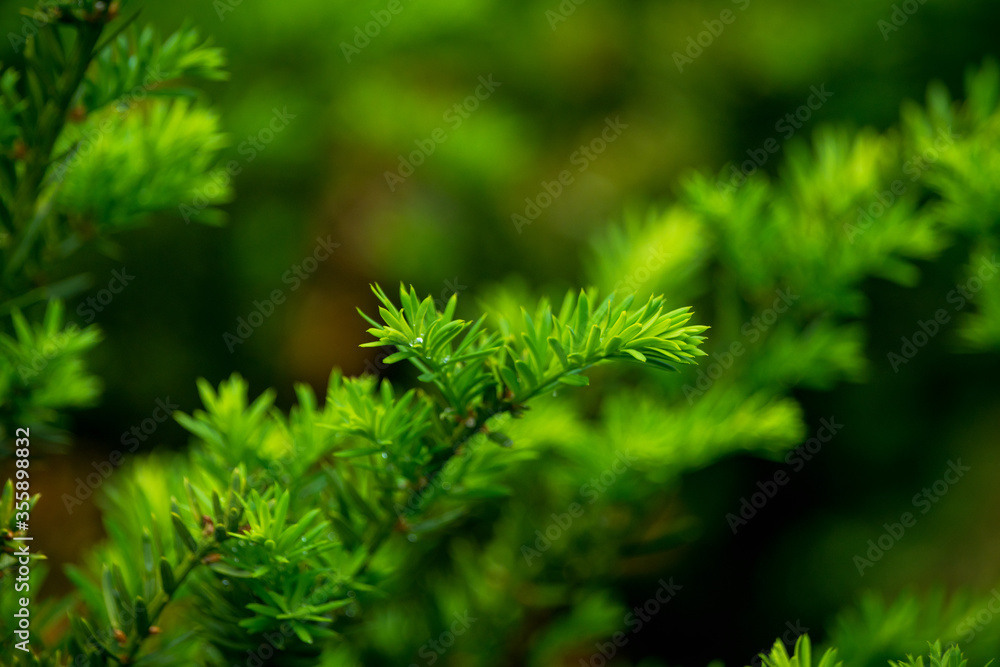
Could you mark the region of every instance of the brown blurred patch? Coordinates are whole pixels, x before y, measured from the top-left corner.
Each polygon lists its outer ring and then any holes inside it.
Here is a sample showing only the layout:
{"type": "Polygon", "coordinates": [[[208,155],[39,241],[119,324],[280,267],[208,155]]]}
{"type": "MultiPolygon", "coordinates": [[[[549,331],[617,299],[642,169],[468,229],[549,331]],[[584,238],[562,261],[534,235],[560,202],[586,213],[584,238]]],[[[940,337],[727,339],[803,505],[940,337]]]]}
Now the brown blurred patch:
{"type": "MultiPolygon", "coordinates": [[[[30,469],[31,494],[42,494],[30,517],[28,534],[33,537],[32,547],[34,551],[45,554],[48,560],[49,574],[39,595],[40,598],[62,595],[70,591],[70,583],[63,571],[64,565],[81,563],[86,552],[105,535],[95,501],[95,492],[76,503],[77,486],[89,490],[84,481],[88,474],[95,473],[92,462],[106,460],[97,448],[78,445],[64,453],[30,458],[30,469]],[[68,504],[69,497],[75,499],[68,504]]],[[[14,469],[13,461],[5,461],[0,468],[0,474],[5,479],[12,477],[14,469]]]]}

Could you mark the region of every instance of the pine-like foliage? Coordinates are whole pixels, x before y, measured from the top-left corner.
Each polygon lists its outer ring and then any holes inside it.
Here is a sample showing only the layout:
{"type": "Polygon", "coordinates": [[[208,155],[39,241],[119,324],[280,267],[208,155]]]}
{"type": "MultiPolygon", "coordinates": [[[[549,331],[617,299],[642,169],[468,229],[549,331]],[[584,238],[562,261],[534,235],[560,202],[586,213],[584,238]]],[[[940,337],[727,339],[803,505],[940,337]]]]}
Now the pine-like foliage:
{"type": "MultiPolygon", "coordinates": [[[[393,348],[388,363],[408,362],[416,371],[414,387],[333,372],[324,397],[298,385],[296,406],[286,414],[275,408],[273,391],[254,397],[238,375],[215,387],[200,381],[203,409],[176,418],[193,436],[189,450],[135,459],[100,490],[108,539],[69,571],[78,594],[35,610],[31,656],[11,648],[12,599],[0,599],[0,651],[18,666],[251,664],[348,666],[443,661],[465,666],[578,664],[630,617],[618,590],[625,560],[638,558],[662,569],[670,550],[698,533],[672,500],[682,474],[740,450],[778,457],[802,442],[807,427],[791,391],[865,377],[863,282],[877,276],[910,286],[926,261],[953,244],[971,248],[965,280],[992,259],[1000,216],[1000,74],[988,64],[970,75],[965,103],[932,86],[925,109],[907,105],[900,128],[885,134],[826,129],[808,146],[792,147],[779,179],[692,176],[669,208],[609,230],[590,265],[591,288],[554,302],[510,285],[496,290],[473,319],[460,319],[454,297],[442,307],[404,287],[397,302],[376,286],[379,312],[367,317],[374,346],[393,348]],[[878,214],[872,198],[899,180],[906,190],[878,214]],[[445,651],[434,640],[458,626],[464,639],[445,651]],[[572,398],[591,376],[600,377],[585,406],[572,398]],[[692,319],[689,302],[712,328],[711,341],[692,319]],[[628,372],[645,368],[681,370],[677,373],[628,372]]],[[[187,28],[164,40],[118,17],[119,4],[42,2],[51,22],[24,45],[24,62],[0,75],[0,315],[10,318],[0,342],[0,439],[12,424],[52,425],[62,410],[94,401],[98,385],[84,370],[79,355],[97,342],[97,331],[64,328],[58,298],[80,284],[74,277],[51,282],[52,268],[84,242],[136,224],[148,213],[196,201],[208,220],[229,191],[206,188],[221,141],[215,117],[179,80],[222,77],[222,56],[187,28]]],[[[928,639],[952,640],[954,613],[914,613],[923,603],[906,598],[888,607],[863,602],[861,614],[844,615],[818,665],[859,667],[921,650],[928,639]]],[[[1000,339],[1000,281],[986,282],[963,314],[962,341],[979,349],[994,349],[1000,339]]],[[[779,641],[763,662],[770,667],[812,666],[812,644],[802,636],[791,656],[779,641]]],[[[18,500],[9,482],[0,499],[0,543],[9,551],[18,500]]],[[[957,649],[931,645],[930,665],[964,665],[957,649]]],[[[37,591],[45,568],[34,562],[32,586],[37,591]]],[[[2,552],[0,570],[10,572],[16,561],[2,552]]]]}
{"type": "Polygon", "coordinates": [[[11,317],[14,330],[13,337],[0,332],[0,424],[38,424],[37,436],[52,439],[60,438],[60,433],[44,426],[58,421],[59,411],[67,406],[88,404],[95,398],[99,390],[98,380],[87,373],[81,355],[100,341],[99,331],[94,326],[83,328],[63,325],[63,309],[59,301],[48,303],[42,323],[31,323],[17,310],[11,317]]]}
{"type": "Polygon", "coordinates": [[[388,381],[333,375],[322,407],[307,388],[299,387],[299,406],[287,418],[274,410],[270,393],[250,402],[245,382],[236,376],[216,389],[200,384],[205,410],[177,419],[198,438],[189,458],[141,464],[130,481],[108,493],[111,543],[95,554],[91,569],[72,572],[92,621],[77,620],[67,649],[90,665],[133,661],[139,654],[169,601],[182,594],[188,579],[198,581],[198,622],[208,630],[192,642],[189,627],[169,628],[157,640],[160,653],[173,664],[206,651],[230,661],[251,649],[264,637],[277,636],[289,656],[315,656],[381,596],[408,560],[395,542],[427,541],[489,499],[509,493],[489,475],[504,463],[512,439],[499,430],[512,417],[520,416],[539,395],[563,386],[587,385],[585,371],[599,364],[624,360],[667,369],[690,363],[699,355],[705,326],[689,326],[689,308],[665,312],[662,298],[635,305],[632,297],[598,299],[595,293],[568,294],[557,313],[545,302],[516,322],[455,319],[456,297],[439,312],[430,296],[420,301],[413,289],[400,289],[400,309],[377,287],[382,323],[370,319],[376,343],[397,348],[389,362],[411,362],[428,388],[398,393],[388,381]],[[156,472],[162,465],[188,476],[166,478],[156,472]]]}
{"type": "MultiPolygon", "coordinates": [[[[784,643],[780,640],[776,641],[770,653],[761,655],[763,667],[813,667],[812,648],[808,635],[802,635],[796,641],[793,653],[790,657],[784,643]]],[[[824,652],[817,663],[817,667],[843,667],[843,663],[837,660],[837,652],[831,649],[824,652]]]]}
{"type": "MultiPolygon", "coordinates": [[[[941,643],[936,641],[930,644],[926,662],[923,655],[907,655],[905,660],[888,660],[889,667],[967,667],[968,663],[959,647],[953,646],[942,649],[941,643]]],[[[812,667],[813,663],[811,644],[808,635],[802,635],[796,642],[793,653],[790,657],[784,645],[779,639],[775,644],[770,653],[761,655],[761,664],[765,667],[812,667]]],[[[828,649],[823,654],[816,667],[843,667],[844,663],[838,660],[836,650],[828,649]]]]}
{"type": "Polygon", "coordinates": [[[97,331],[62,325],[60,307],[43,303],[72,296],[88,285],[86,276],[65,275],[64,261],[88,242],[110,251],[112,233],[144,223],[149,214],[188,205],[204,221],[220,220],[212,206],[226,201],[230,194],[226,181],[215,178],[215,160],[224,143],[216,114],[201,101],[189,82],[225,78],[223,55],[187,27],[164,39],[151,28],[136,29],[135,14],[125,18],[129,3],[86,0],[67,2],[45,1],[26,13],[37,31],[26,39],[12,32],[11,40],[20,61],[0,68],[0,319],[0,441],[9,441],[12,425],[30,423],[51,437],[59,410],[92,404],[98,396],[99,382],[85,371],[80,355],[98,341],[97,331]]]}
{"type": "Polygon", "coordinates": [[[930,649],[926,663],[923,656],[907,656],[907,659],[903,661],[890,661],[891,667],[935,667],[966,667],[968,663],[961,651],[958,647],[954,646],[949,647],[945,650],[942,649],[940,642],[935,642],[930,645],[930,649]]]}

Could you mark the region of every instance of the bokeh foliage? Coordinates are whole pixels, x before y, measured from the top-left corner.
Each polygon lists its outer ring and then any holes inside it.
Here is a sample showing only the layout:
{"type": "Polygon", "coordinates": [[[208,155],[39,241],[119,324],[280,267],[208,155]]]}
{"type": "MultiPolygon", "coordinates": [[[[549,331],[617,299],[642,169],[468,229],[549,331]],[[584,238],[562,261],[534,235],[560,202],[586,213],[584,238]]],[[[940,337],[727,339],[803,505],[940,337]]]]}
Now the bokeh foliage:
{"type": "MultiPolygon", "coordinates": [[[[467,475],[473,498],[492,499],[454,518],[446,539],[402,541],[385,556],[387,601],[359,588],[364,614],[350,604],[305,613],[364,620],[323,658],[329,664],[407,664],[466,609],[481,614],[443,660],[454,664],[575,664],[621,628],[631,606],[650,596],[659,576],[676,568],[690,576],[685,589],[628,649],[629,656],[658,655],[695,664],[724,653],[750,659],[749,641],[769,645],[784,618],[801,610],[817,622],[879,583],[894,603],[866,599],[857,613],[846,611],[828,636],[845,664],[881,664],[926,651],[928,640],[967,640],[959,627],[989,601],[986,591],[1000,575],[993,566],[946,572],[948,583],[970,584],[981,590],[968,598],[896,597],[900,584],[936,582],[949,553],[927,556],[928,543],[949,544],[957,526],[987,526],[982,481],[952,496],[929,530],[892,554],[902,568],[883,564],[861,581],[850,562],[917,479],[931,479],[951,451],[979,453],[977,471],[988,472],[990,458],[968,443],[995,437],[995,423],[957,443],[952,422],[920,434],[921,415],[937,409],[938,382],[968,385],[963,397],[986,412],[997,403],[988,381],[999,329],[996,282],[986,280],[958,314],[958,325],[896,374],[888,356],[991,258],[996,239],[996,74],[991,64],[970,73],[962,103],[953,104],[941,84],[922,103],[906,105],[896,130],[898,102],[943,75],[956,94],[968,63],[979,63],[992,46],[986,29],[995,10],[981,3],[927,4],[897,33],[884,40],[876,24],[893,10],[873,3],[754,4],[683,74],[671,55],[730,3],[584,4],[553,30],[544,3],[411,5],[347,63],[341,43],[371,19],[369,7],[304,1],[301,7],[182,3],[150,8],[159,25],[191,13],[225,44],[237,83],[214,90],[234,139],[225,157],[241,161],[232,226],[212,237],[183,229],[137,231],[128,239],[147,280],[135,299],[101,317],[112,343],[98,360],[112,406],[132,405],[131,415],[97,416],[120,426],[109,429],[113,441],[153,399],[204,375],[219,381],[236,366],[258,385],[289,386],[291,377],[320,386],[331,361],[357,371],[369,357],[346,353],[367,278],[422,284],[434,297],[465,282],[484,304],[481,309],[510,323],[505,336],[527,325],[519,307],[564,294],[566,286],[589,282],[603,293],[665,295],[669,304],[696,304],[699,322],[711,323],[710,356],[697,368],[674,376],[598,371],[602,379],[579,400],[540,400],[525,420],[504,424],[498,445],[475,450],[467,475]],[[742,556],[724,554],[713,527],[832,412],[851,416],[824,463],[810,465],[808,481],[839,489],[840,504],[870,504],[835,516],[825,507],[750,552],[761,582],[728,591],[724,604],[696,591],[742,556]],[[350,249],[306,284],[283,317],[272,318],[233,358],[219,338],[300,259],[316,233],[334,232],[350,249]],[[725,192],[729,169],[775,133],[774,123],[825,81],[835,93],[757,177],[725,192]],[[443,114],[492,73],[502,84],[397,191],[387,190],[384,173],[445,121],[443,114]],[[511,218],[616,116],[629,128],[532,224],[519,233],[511,218]],[[591,498],[581,487],[630,451],[628,478],[606,488],[573,527],[536,558],[521,549],[575,502],[591,498]],[[258,136],[276,109],[290,110],[297,118],[257,159],[246,160],[243,137],[258,136]],[[743,463],[744,489],[726,467],[747,451],[777,464],[743,463]],[[870,225],[857,210],[873,210],[896,181],[906,184],[870,225]],[[930,61],[913,56],[928,41],[946,45],[930,61]],[[137,337],[125,326],[124,311],[149,328],[137,337]],[[848,493],[839,480],[866,479],[865,492],[848,493]],[[952,345],[974,355],[938,361],[952,345]],[[147,360],[152,343],[170,363],[147,360]],[[701,166],[701,175],[678,177],[683,169],[701,166]]],[[[270,392],[253,402],[241,381],[201,386],[205,418],[184,420],[208,455],[193,465],[172,454],[134,464],[106,493],[110,546],[102,559],[139,564],[136,538],[155,513],[162,535],[174,530],[163,508],[188,492],[159,472],[187,468],[196,487],[224,489],[232,466],[248,466],[248,487],[289,484],[287,440],[319,453],[328,435],[315,428],[316,414],[343,405],[347,415],[357,409],[345,391],[373,392],[373,383],[334,379],[325,406],[303,386],[284,426],[270,392]]],[[[110,182],[117,197],[135,192],[135,183],[108,177],[110,164],[141,164],[134,151],[103,146],[94,167],[67,184],[63,204],[117,227],[180,193],[209,163],[182,158],[139,177],[160,180],[166,198],[124,204],[93,194],[110,182]]],[[[232,571],[191,587],[206,598],[190,604],[217,611],[201,638],[226,638],[220,656],[260,646],[234,629],[261,630],[283,602],[248,584],[240,594],[257,596],[251,620],[228,609],[225,588],[240,585],[232,571]]],[[[271,519],[283,506],[306,510],[305,499],[247,491],[251,531],[278,544],[285,528],[271,519]]],[[[174,127],[216,137],[215,112],[175,105],[174,127]]],[[[966,650],[979,662],[996,655],[997,631],[988,626],[966,650]]],[[[537,381],[541,341],[514,337],[522,363],[537,381]]],[[[218,78],[218,57],[209,47],[190,61],[191,72],[218,78]]],[[[100,590],[74,574],[93,610],[108,605],[100,590]]],[[[202,646],[190,635],[173,636],[177,656],[202,646]]],[[[339,540],[367,524],[363,504],[339,540]]],[[[318,585],[309,577],[281,576],[266,583],[318,585]]],[[[296,518],[315,542],[314,520],[301,510],[296,518]]],[[[179,563],[184,544],[155,547],[179,563]]],[[[981,420],[981,412],[956,410],[955,422],[981,420]]],[[[125,574],[124,589],[141,589],[139,574],[125,574]]],[[[179,146],[199,147],[198,138],[176,133],[179,146]]],[[[380,367],[396,384],[414,377],[380,367]]],[[[291,561],[312,562],[313,552],[291,552],[291,561]]],[[[142,116],[171,128],[171,115],[142,116]]],[[[295,586],[280,594],[301,601],[305,594],[295,586]]],[[[177,52],[199,52],[197,37],[177,52]]],[[[179,503],[210,507],[207,496],[179,503]]]]}

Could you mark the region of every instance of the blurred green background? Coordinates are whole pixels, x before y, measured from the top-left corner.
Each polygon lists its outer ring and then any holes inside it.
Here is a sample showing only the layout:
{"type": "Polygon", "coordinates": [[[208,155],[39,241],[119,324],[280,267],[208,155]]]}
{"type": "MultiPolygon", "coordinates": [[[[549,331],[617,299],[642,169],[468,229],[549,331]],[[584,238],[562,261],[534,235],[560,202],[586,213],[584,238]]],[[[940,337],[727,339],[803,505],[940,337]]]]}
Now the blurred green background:
{"type": "MultiPolygon", "coordinates": [[[[124,432],[150,416],[161,398],[189,411],[197,405],[195,377],[215,383],[238,370],[257,392],[273,385],[288,406],[294,380],[323,388],[332,365],[354,374],[377,367],[377,354],[356,347],[367,338],[355,307],[373,309],[368,284],[405,282],[436,296],[460,292],[467,311],[492,283],[514,279],[536,288],[584,285],[592,236],[626,213],[669,201],[681,176],[694,168],[714,173],[775,137],[782,148],[762,168],[773,174],[788,145],[778,124],[822,86],[832,94],[790,138],[798,142],[826,123],[884,129],[895,123],[903,99],[921,99],[930,80],[940,80],[958,94],[965,69],[995,53],[1000,5],[986,0],[927,1],[898,30],[884,34],[878,21],[890,19],[894,3],[859,0],[700,2],[476,2],[427,0],[390,2],[177,0],[146,5],[143,17],[167,31],[190,21],[229,53],[232,79],[211,89],[232,139],[226,156],[240,165],[226,227],[187,226],[178,214],[121,237],[116,257],[94,254],[78,258],[99,287],[124,266],[136,280],[95,319],[108,336],[92,363],[107,384],[102,406],[77,416],[78,463],[118,444],[124,432]],[[290,297],[231,354],[223,338],[276,288],[290,297]],[[531,224],[519,230],[511,218],[569,168],[576,178],[531,224]],[[441,127],[446,139],[401,183],[387,184],[389,173],[441,127]],[[581,174],[574,153],[600,135],[610,118],[628,126],[581,174]],[[727,10],[736,17],[680,72],[674,57],[727,10]],[[340,245],[295,291],[287,273],[312,254],[319,237],[340,245]],[[356,33],[374,20],[372,13],[389,21],[360,49],[356,33]],[[471,108],[481,77],[501,84],[471,108]],[[287,127],[267,135],[276,109],[288,117],[287,127]]],[[[701,593],[680,597],[630,651],[651,655],[665,637],[685,640],[678,664],[700,665],[715,657],[741,665],[795,622],[818,634],[831,615],[868,588],[922,590],[934,581],[986,590],[1000,579],[1000,513],[981,509],[1000,504],[991,470],[998,461],[1000,410],[996,358],[955,355],[943,336],[897,376],[879,368],[868,383],[801,395],[810,425],[831,414],[847,426],[749,527],[734,537],[722,517],[779,468],[775,463],[735,457],[687,477],[682,501],[706,526],[703,538],[680,555],[675,574],[701,593]],[[882,522],[897,521],[913,494],[940,477],[951,458],[973,467],[946,507],[919,522],[890,565],[859,576],[851,560],[882,522]]],[[[958,249],[927,268],[920,285],[913,291],[872,281],[869,356],[879,362],[949,288],[964,254],[958,249]]],[[[148,439],[147,445],[182,446],[180,427],[167,422],[148,439]]],[[[10,1],[0,23],[4,34],[17,28],[10,1]]],[[[75,558],[81,544],[69,540],[55,560],[75,558]]],[[[97,516],[75,522],[74,530],[96,532],[97,516]]]]}

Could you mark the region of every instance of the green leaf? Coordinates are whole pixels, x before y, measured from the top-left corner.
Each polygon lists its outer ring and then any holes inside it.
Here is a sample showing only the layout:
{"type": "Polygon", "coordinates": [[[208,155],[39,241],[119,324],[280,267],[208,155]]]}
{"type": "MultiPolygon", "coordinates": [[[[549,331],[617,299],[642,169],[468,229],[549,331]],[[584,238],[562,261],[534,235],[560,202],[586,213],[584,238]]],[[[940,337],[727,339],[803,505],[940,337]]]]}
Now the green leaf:
{"type": "Polygon", "coordinates": [[[140,635],[144,637],[149,634],[150,622],[147,605],[141,596],[135,599],[134,606],[136,627],[140,635]]]}
{"type": "Polygon", "coordinates": [[[198,546],[196,541],[184,524],[180,516],[175,513],[171,513],[171,519],[175,532],[187,549],[193,553],[197,552],[198,546]]]}
{"type": "Polygon", "coordinates": [[[236,568],[225,563],[214,563],[209,566],[212,571],[224,576],[239,578],[253,578],[258,575],[254,572],[250,572],[242,569],[236,568]]]}
{"type": "Polygon", "coordinates": [[[189,502],[189,506],[193,519],[196,524],[202,524],[203,514],[196,498],[195,492],[191,485],[189,480],[185,477],[183,480],[186,494],[189,502]]]}
{"type": "Polygon", "coordinates": [[[275,528],[275,531],[283,531],[290,501],[290,493],[286,489],[277,502],[273,519],[273,524],[275,528]]]}
{"type": "Polygon", "coordinates": [[[505,434],[498,432],[490,432],[487,437],[491,441],[505,448],[509,448],[512,447],[513,443],[512,439],[505,434]]]}
{"type": "Polygon", "coordinates": [[[281,610],[277,609],[273,607],[256,603],[248,603],[246,608],[256,613],[271,617],[277,618],[281,614],[281,610]]]}
{"type": "Polygon", "coordinates": [[[300,640],[307,644],[312,644],[313,640],[305,625],[294,621],[291,622],[293,631],[300,640]]]}
{"type": "Polygon", "coordinates": [[[170,564],[165,558],[161,557],[159,564],[160,577],[162,589],[169,595],[173,593],[176,588],[172,566],[170,564]]]}
{"type": "Polygon", "coordinates": [[[644,354],[636,350],[626,348],[622,351],[635,359],[640,362],[646,362],[647,358],[644,354]]]}
{"type": "Polygon", "coordinates": [[[563,369],[570,369],[570,363],[566,352],[559,340],[554,337],[548,337],[548,343],[559,359],[563,369]]]}
{"type": "Polygon", "coordinates": [[[341,539],[344,544],[350,547],[360,543],[361,539],[354,530],[343,518],[335,514],[330,516],[331,523],[335,531],[341,539]]]}
{"type": "Polygon", "coordinates": [[[559,376],[558,381],[561,383],[572,386],[580,387],[589,385],[589,379],[586,375],[578,374],[567,374],[559,376]]]}
{"type": "Polygon", "coordinates": [[[324,604],[312,606],[312,610],[317,614],[321,614],[340,609],[349,605],[354,601],[348,598],[348,599],[335,600],[324,604]]]}
{"type": "Polygon", "coordinates": [[[102,570],[102,588],[105,606],[109,621],[112,627],[118,629],[123,629],[122,619],[120,615],[121,597],[119,591],[116,589],[111,569],[106,563],[102,570]]]}
{"type": "Polygon", "coordinates": [[[152,539],[148,528],[143,527],[142,532],[142,549],[144,570],[147,576],[151,576],[153,573],[156,565],[153,552],[152,539]]]}
{"type": "Polygon", "coordinates": [[[221,500],[217,492],[213,489],[212,494],[212,505],[215,518],[215,523],[219,525],[224,525],[226,520],[226,514],[222,507],[221,500]]]}
{"type": "Polygon", "coordinates": [[[357,448],[338,451],[333,454],[334,457],[339,458],[355,458],[377,454],[383,451],[383,447],[367,447],[363,448],[357,448]]]}

